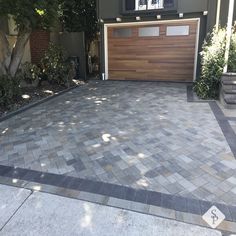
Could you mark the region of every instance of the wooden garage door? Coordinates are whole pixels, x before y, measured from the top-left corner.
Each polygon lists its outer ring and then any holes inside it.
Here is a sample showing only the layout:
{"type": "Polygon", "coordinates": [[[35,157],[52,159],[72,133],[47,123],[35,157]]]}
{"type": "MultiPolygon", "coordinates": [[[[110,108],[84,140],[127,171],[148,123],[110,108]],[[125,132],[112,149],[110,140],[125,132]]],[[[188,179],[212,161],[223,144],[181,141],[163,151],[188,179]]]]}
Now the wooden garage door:
{"type": "Polygon", "coordinates": [[[197,26],[197,20],[187,21],[150,25],[146,25],[118,27],[108,27],[108,79],[125,80],[142,80],[187,81],[193,81],[196,40],[197,26]]]}

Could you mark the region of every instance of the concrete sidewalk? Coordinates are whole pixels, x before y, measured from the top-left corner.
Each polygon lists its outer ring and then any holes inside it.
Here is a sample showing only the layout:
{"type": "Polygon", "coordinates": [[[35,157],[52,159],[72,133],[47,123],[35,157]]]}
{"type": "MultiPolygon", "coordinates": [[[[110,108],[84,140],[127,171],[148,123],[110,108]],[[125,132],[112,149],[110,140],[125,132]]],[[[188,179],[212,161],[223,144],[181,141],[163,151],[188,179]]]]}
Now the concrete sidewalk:
{"type": "Polygon", "coordinates": [[[152,216],[105,206],[95,204],[77,200],[39,192],[35,192],[7,186],[0,185],[0,235],[22,235],[20,236],[29,235],[51,235],[55,236],[60,235],[97,235],[101,236],[110,235],[134,236],[139,235],[177,236],[193,236],[197,235],[206,236],[221,236],[221,232],[192,225],[177,222],[152,216]]]}

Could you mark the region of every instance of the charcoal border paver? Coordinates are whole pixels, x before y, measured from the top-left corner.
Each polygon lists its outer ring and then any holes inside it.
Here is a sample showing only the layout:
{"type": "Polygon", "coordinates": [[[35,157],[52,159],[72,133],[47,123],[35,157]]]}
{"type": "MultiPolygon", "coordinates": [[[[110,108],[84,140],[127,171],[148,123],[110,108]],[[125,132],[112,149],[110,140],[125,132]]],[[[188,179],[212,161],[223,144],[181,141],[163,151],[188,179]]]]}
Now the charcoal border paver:
{"type": "MultiPolygon", "coordinates": [[[[11,179],[16,179],[21,181],[28,181],[28,183],[24,182],[24,186],[27,186],[30,182],[52,186],[70,190],[76,190],[82,192],[95,194],[99,196],[105,196],[110,197],[116,199],[127,200],[134,203],[133,208],[137,210],[139,208],[143,206],[138,204],[142,204],[159,207],[171,210],[182,213],[189,213],[197,215],[202,215],[213,205],[217,206],[225,215],[227,221],[232,222],[236,222],[236,207],[224,204],[200,200],[193,199],[174,195],[164,194],[159,192],[155,192],[147,190],[139,190],[123,186],[89,180],[54,174],[50,174],[37,171],[33,171],[25,169],[20,168],[8,167],[0,165],[0,177],[7,177],[11,179]]],[[[148,212],[148,209],[144,210],[148,212]]]]}

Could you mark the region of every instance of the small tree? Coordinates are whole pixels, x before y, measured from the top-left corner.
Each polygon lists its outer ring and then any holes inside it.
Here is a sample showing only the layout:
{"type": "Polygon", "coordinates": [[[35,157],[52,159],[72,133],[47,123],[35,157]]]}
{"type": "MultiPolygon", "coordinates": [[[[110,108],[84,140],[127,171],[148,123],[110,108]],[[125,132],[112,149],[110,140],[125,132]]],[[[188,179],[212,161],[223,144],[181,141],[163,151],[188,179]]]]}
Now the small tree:
{"type": "Polygon", "coordinates": [[[7,37],[6,33],[0,29],[0,50],[3,56],[0,59],[0,75],[9,75],[14,78],[20,65],[24,53],[25,47],[30,37],[31,32],[35,29],[49,29],[52,25],[57,15],[58,5],[56,0],[0,0],[0,18],[8,18],[10,15],[16,23],[18,33],[17,40],[13,49],[11,51],[7,37]]]}
{"type": "Polygon", "coordinates": [[[223,70],[225,63],[225,57],[224,59],[225,51],[225,44],[226,32],[225,28],[223,28],[218,30],[214,29],[208,39],[204,43],[202,52],[200,53],[201,57],[201,76],[199,80],[195,83],[194,89],[198,96],[204,99],[213,98],[217,98],[219,94],[219,88],[220,80],[223,70]]]}
{"type": "Polygon", "coordinates": [[[230,72],[234,72],[235,74],[236,70],[236,31],[233,31],[232,37],[231,40],[231,44],[229,56],[228,67],[228,71],[230,72]]]}
{"type": "Polygon", "coordinates": [[[98,27],[97,19],[96,4],[96,0],[60,0],[61,16],[60,18],[63,26],[64,30],[70,32],[85,32],[86,43],[86,47],[88,53],[91,42],[97,37],[98,27]]]}

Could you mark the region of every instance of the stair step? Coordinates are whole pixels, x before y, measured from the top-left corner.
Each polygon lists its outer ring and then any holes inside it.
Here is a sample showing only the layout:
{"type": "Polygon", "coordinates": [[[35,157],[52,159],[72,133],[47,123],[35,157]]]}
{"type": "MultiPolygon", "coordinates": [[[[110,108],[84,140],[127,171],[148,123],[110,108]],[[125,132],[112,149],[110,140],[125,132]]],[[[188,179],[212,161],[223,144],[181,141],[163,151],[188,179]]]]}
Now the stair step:
{"type": "Polygon", "coordinates": [[[223,96],[225,101],[227,104],[231,104],[236,105],[236,93],[235,95],[233,94],[234,95],[230,94],[224,94],[223,96]]]}
{"type": "Polygon", "coordinates": [[[236,94],[236,88],[235,90],[229,89],[225,89],[224,87],[223,92],[226,94],[236,94]]]}
{"type": "Polygon", "coordinates": [[[224,92],[229,93],[227,92],[234,91],[236,90],[236,84],[232,84],[231,82],[231,84],[227,84],[221,83],[221,87],[223,91],[224,92]]]}
{"type": "Polygon", "coordinates": [[[226,82],[233,82],[231,81],[236,82],[236,73],[226,73],[222,75],[221,80],[224,84],[224,82],[228,83],[226,82]]]}

